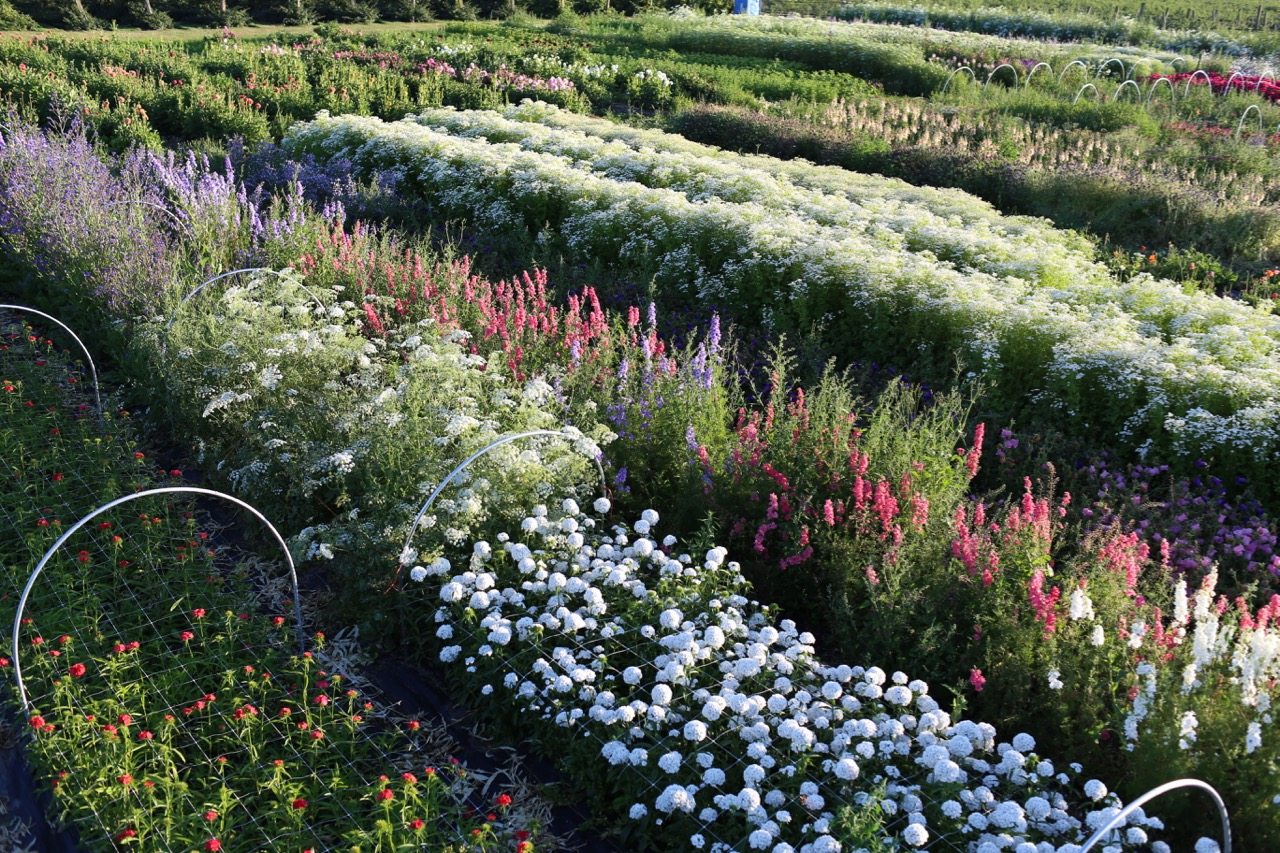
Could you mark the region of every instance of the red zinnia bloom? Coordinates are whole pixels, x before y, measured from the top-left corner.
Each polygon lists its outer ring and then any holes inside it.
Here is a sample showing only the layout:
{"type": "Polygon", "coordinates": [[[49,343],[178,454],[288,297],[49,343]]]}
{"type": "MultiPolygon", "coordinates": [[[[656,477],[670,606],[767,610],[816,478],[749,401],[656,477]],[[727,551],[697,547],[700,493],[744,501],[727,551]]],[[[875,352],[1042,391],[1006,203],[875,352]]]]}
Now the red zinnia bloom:
{"type": "Polygon", "coordinates": [[[58,643],[64,646],[70,643],[72,640],[71,636],[65,634],[58,637],[58,643]]]}
{"type": "Polygon", "coordinates": [[[390,788],[386,788],[377,793],[377,799],[381,801],[389,801],[394,799],[394,793],[390,788]]]}
{"type": "Polygon", "coordinates": [[[197,608],[192,611],[193,617],[197,619],[203,619],[206,615],[206,610],[203,608],[197,608]]]}
{"type": "Polygon", "coordinates": [[[293,809],[298,810],[307,809],[308,803],[304,798],[299,797],[294,800],[291,805],[293,809]]]}
{"type": "Polygon", "coordinates": [[[320,730],[314,730],[309,734],[313,740],[320,740],[324,738],[324,733],[320,730]]]}
{"type": "Polygon", "coordinates": [[[121,713],[118,718],[118,721],[121,725],[126,727],[132,724],[133,720],[130,714],[126,713],[121,713]]]}
{"type": "Polygon", "coordinates": [[[117,777],[117,781],[123,786],[127,786],[131,785],[133,781],[133,777],[129,774],[124,774],[117,777]]]}
{"type": "Polygon", "coordinates": [[[411,731],[418,731],[421,727],[421,723],[416,720],[411,720],[406,723],[406,727],[411,731]]]}
{"type": "Polygon", "coordinates": [[[114,838],[115,841],[120,842],[130,838],[135,838],[138,834],[136,830],[132,828],[127,828],[118,833],[114,838]]]}
{"type": "Polygon", "coordinates": [[[425,822],[420,818],[416,818],[407,825],[413,830],[417,831],[421,831],[425,826],[425,822]]]}
{"type": "Polygon", "coordinates": [[[42,636],[34,636],[31,641],[32,645],[38,646],[44,644],[44,640],[42,636]]]}
{"type": "Polygon", "coordinates": [[[325,694],[318,694],[313,700],[315,704],[319,705],[322,707],[327,706],[330,702],[330,698],[325,694]]]}
{"type": "Polygon", "coordinates": [[[46,721],[41,715],[35,715],[30,718],[30,726],[36,729],[41,729],[46,725],[46,721]]]}
{"type": "Polygon", "coordinates": [[[504,808],[509,806],[513,803],[511,796],[505,793],[501,793],[496,799],[496,805],[500,808],[504,808]]]}
{"type": "Polygon", "coordinates": [[[78,678],[82,677],[86,674],[87,668],[85,664],[81,663],[74,663],[69,668],[69,674],[74,678],[78,678]]]}
{"type": "Polygon", "coordinates": [[[210,809],[203,814],[203,819],[208,822],[212,822],[217,819],[218,813],[214,810],[210,809]]]}
{"type": "Polygon", "coordinates": [[[79,551],[77,556],[78,562],[82,563],[87,563],[90,558],[90,553],[86,550],[79,551]]]}
{"type": "Polygon", "coordinates": [[[143,741],[149,741],[154,739],[154,735],[151,731],[145,730],[138,733],[138,740],[143,741]]]}
{"type": "Polygon", "coordinates": [[[417,777],[413,774],[409,772],[404,772],[402,775],[402,779],[408,784],[413,785],[417,783],[417,777]]]}
{"type": "Polygon", "coordinates": [[[277,615],[272,618],[272,624],[278,627],[284,624],[285,618],[282,616],[277,615]]]}
{"type": "Polygon", "coordinates": [[[222,848],[220,841],[216,838],[212,838],[204,843],[204,850],[208,853],[218,853],[222,848]]]}
{"type": "Polygon", "coordinates": [[[188,631],[184,631],[180,633],[180,638],[184,643],[191,641],[195,636],[193,632],[188,631]]]}

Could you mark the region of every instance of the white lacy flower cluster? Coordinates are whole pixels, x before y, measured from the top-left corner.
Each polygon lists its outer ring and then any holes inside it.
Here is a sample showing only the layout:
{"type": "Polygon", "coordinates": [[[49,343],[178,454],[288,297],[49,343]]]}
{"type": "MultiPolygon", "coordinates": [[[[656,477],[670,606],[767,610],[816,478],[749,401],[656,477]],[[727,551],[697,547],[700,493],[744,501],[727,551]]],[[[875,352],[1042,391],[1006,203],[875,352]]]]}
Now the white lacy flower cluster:
{"type": "Polygon", "coordinates": [[[1121,439],[1134,446],[1153,439],[1175,454],[1214,453],[1239,460],[1268,460],[1280,452],[1280,318],[1234,300],[1183,291],[1176,285],[1144,276],[1118,283],[1067,237],[1025,220],[998,216],[983,204],[953,192],[896,189],[883,179],[849,178],[842,170],[727,155],[662,134],[615,130],[538,105],[505,116],[433,112],[425,121],[453,123],[460,133],[441,131],[410,119],[389,123],[373,118],[327,116],[291,128],[286,143],[290,151],[349,157],[360,171],[403,167],[432,201],[494,232],[524,228],[530,214],[545,220],[548,208],[563,211],[550,225],[566,253],[583,258],[606,256],[657,268],[656,283],[705,300],[739,305],[744,313],[785,327],[839,295],[848,323],[867,316],[921,316],[966,348],[966,361],[996,381],[1041,369],[1046,376],[1035,398],[1082,425],[1126,421],[1121,439]],[[562,140],[516,124],[522,115],[567,132],[562,140]]]}
{"type": "Polygon", "coordinates": [[[335,519],[306,529],[295,543],[307,559],[328,560],[362,542],[400,539],[419,505],[461,458],[509,433],[541,428],[561,432],[565,440],[543,437],[496,448],[476,473],[461,472],[419,527],[436,527],[437,539],[460,544],[493,512],[513,513],[554,488],[566,489],[581,481],[611,433],[599,425],[583,424],[590,433],[560,428],[559,404],[547,383],[532,379],[521,389],[501,368],[464,349],[465,335],[455,330],[442,334],[429,319],[390,326],[377,335],[362,329],[365,308],[331,293],[332,304],[318,308],[296,290],[297,280],[292,276],[261,293],[255,286],[228,288],[217,300],[209,296],[172,326],[174,358],[168,365],[173,400],[203,402],[203,443],[238,493],[281,515],[295,513],[295,501],[321,499],[343,508],[335,519]]]}
{"type": "MultiPolygon", "coordinates": [[[[689,845],[717,850],[832,851],[843,850],[839,814],[848,807],[880,820],[883,849],[1077,850],[1083,835],[1118,813],[1119,803],[1097,780],[1078,790],[1075,776],[1036,754],[1034,739],[1023,733],[1002,744],[989,724],[952,720],[930,696],[926,683],[873,667],[827,666],[814,659],[813,638],[787,619],[775,624],[767,611],[740,594],[746,583],[724,548],[713,548],[700,559],[677,553],[674,536],[657,540],[658,513],[648,509],[633,525],[608,531],[570,499],[554,514],[541,505],[522,521],[518,540],[502,535],[497,546],[479,541],[459,565],[439,564],[427,591],[441,602],[435,614],[442,661],[466,668],[482,693],[517,706],[523,718],[574,731],[575,742],[594,741],[601,776],[639,795],[629,808],[631,819],[663,825],[662,833],[689,832],[689,845]]],[[[1139,846],[1159,823],[1138,813],[1121,847],[1139,846]]],[[[593,508],[603,514],[610,505],[600,498],[593,508]]]]}
{"type": "Polygon", "coordinates": [[[633,128],[528,100],[503,112],[430,109],[410,119],[459,136],[520,144],[523,149],[559,156],[605,177],[681,192],[692,200],[711,199],[752,203],[793,214],[861,239],[883,242],[887,252],[930,252],[963,268],[1035,282],[1051,276],[1103,282],[1107,272],[1091,260],[1087,243],[1075,233],[1054,229],[1045,220],[1003,216],[982,200],[958,191],[912,187],[904,181],[755,155],[742,155],[691,142],[673,133],[633,128]]]}

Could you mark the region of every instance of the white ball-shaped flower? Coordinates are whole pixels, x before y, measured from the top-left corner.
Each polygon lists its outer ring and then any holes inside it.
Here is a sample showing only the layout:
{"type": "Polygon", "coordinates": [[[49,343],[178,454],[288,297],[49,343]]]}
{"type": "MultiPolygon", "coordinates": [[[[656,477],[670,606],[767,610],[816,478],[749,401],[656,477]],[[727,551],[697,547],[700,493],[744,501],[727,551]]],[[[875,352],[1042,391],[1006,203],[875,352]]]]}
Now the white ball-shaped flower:
{"type": "Polygon", "coordinates": [[[905,843],[913,847],[922,847],[928,840],[929,834],[926,828],[922,825],[918,823],[912,823],[903,831],[902,836],[905,843]]]}

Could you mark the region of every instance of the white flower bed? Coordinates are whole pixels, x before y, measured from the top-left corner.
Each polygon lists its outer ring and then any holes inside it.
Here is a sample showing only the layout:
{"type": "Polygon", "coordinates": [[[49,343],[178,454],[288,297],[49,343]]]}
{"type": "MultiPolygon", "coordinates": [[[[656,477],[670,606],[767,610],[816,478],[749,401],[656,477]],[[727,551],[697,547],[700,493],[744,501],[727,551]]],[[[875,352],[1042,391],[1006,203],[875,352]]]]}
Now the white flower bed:
{"type": "MultiPolygon", "coordinates": [[[[734,304],[778,329],[807,330],[816,320],[853,335],[889,318],[930,330],[917,336],[926,349],[936,335],[962,349],[965,361],[998,388],[1044,371],[1034,399],[1087,429],[1122,421],[1120,440],[1136,446],[1152,440],[1171,453],[1190,455],[1218,452],[1238,460],[1263,461],[1280,454],[1280,318],[1235,301],[1182,292],[1174,285],[1144,277],[1119,284],[1067,250],[1071,264],[1049,276],[1032,266],[1025,277],[982,271],[978,265],[998,271],[1036,251],[1050,257],[1064,253],[1063,241],[1025,232],[1023,246],[961,269],[937,257],[947,242],[939,236],[939,251],[907,251],[901,232],[874,223],[855,231],[779,207],[758,193],[742,202],[686,193],[593,173],[569,158],[445,133],[408,121],[388,123],[376,119],[322,114],[316,121],[293,126],[286,140],[290,149],[351,158],[360,170],[399,169],[410,186],[449,213],[469,216],[480,227],[500,233],[546,223],[565,251],[580,258],[604,257],[657,269],[657,285],[682,291],[689,299],[734,304]]],[[[847,193],[844,201],[822,201],[833,223],[854,215],[847,193]]],[[[793,164],[791,173],[830,182],[830,171],[793,164]]],[[[925,205],[903,203],[902,210],[933,222],[925,205]]],[[[789,191],[796,207],[819,203],[797,188],[789,191]]],[[[723,159],[743,171],[740,182],[757,181],[740,160],[723,159]]],[[[644,157],[632,165],[645,172],[644,157]]]]}
{"type": "MultiPolygon", "coordinates": [[[[658,514],[649,509],[633,525],[609,530],[568,499],[556,514],[538,506],[521,524],[519,537],[475,544],[470,556],[414,569],[435,602],[441,661],[464,669],[479,693],[518,708],[522,720],[536,720],[545,731],[572,730],[564,751],[587,748],[595,757],[599,780],[577,779],[579,786],[610,785],[628,793],[630,818],[648,827],[664,847],[720,850],[831,851],[883,844],[876,849],[1075,850],[1086,835],[1118,812],[1119,803],[1097,779],[1081,783],[1078,765],[1064,770],[1035,753],[1035,740],[1025,733],[1000,743],[991,725],[949,718],[920,681],[874,667],[828,666],[815,659],[811,636],[739,594],[746,584],[723,548],[712,548],[701,561],[677,552],[674,537],[657,540],[658,514]]],[[[1148,847],[1146,830],[1160,827],[1138,811],[1115,849],[1148,847]]],[[[595,513],[608,512],[608,501],[599,499],[595,513]]]]}
{"type": "Polygon", "coordinates": [[[973,270],[1037,283],[1060,280],[1106,280],[1107,271],[1092,260],[1089,242],[1073,232],[1057,230],[1044,220],[1003,216],[981,200],[960,191],[915,188],[903,181],[854,173],[846,170],[760,156],[738,155],[688,141],[677,135],[625,127],[599,118],[576,116],[544,103],[527,101],[504,112],[431,109],[409,119],[459,136],[518,144],[526,150],[555,155],[606,177],[679,192],[695,202],[710,199],[754,204],[807,219],[849,238],[876,242],[893,252],[929,252],[965,271],[973,270]]]}

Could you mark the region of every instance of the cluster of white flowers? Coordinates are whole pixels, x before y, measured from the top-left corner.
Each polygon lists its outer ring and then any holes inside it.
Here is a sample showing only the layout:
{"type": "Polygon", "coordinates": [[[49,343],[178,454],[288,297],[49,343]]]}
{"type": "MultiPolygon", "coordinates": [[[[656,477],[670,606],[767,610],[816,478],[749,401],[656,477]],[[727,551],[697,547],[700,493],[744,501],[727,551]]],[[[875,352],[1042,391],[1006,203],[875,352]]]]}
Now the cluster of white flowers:
{"type": "MultiPolygon", "coordinates": [[[[1075,769],[1062,770],[1035,752],[1035,740],[1023,733],[1002,744],[989,724],[953,719],[929,695],[926,683],[872,666],[825,665],[814,657],[813,637],[741,595],[746,583],[724,548],[712,548],[699,559],[677,551],[674,539],[655,540],[659,517],[651,509],[629,526],[609,530],[570,499],[555,513],[540,505],[520,523],[520,537],[498,536],[498,544],[475,543],[464,565],[437,573],[435,618],[443,662],[464,667],[481,692],[511,703],[542,725],[572,730],[595,743],[602,773],[632,773],[639,796],[629,809],[632,820],[678,822],[716,850],[831,851],[842,849],[836,814],[841,808],[872,809],[880,816],[888,848],[921,848],[943,839],[981,850],[1077,850],[1083,834],[1117,813],[1119,804],[1096,779],[1079,789],[1075,769]]],[[[1158,829],[1159,822],[1138,813],[1131,826],[1158,829]]],[[[609,511],[608,500],[594,502],[596,513],[609,511]]]]}
{"type": "Polygon", "coordinates": [[[526,228],[525,203],[541,205],[549,193],[564,200],[565,216],[549,225],[565,251],[583,258],[605,255],[658,267],[656,282],[691,296],[739,304],[747,317],[794,318],[810,299],[841,292],[846,311],[926,316],[967,349],[966,360],[994,377],[1028,368],[1008,354],[1039,359],[1045,377],[1034,399],[1087,427],[1095,416],[1128,419],[1122,439],[1136,446],[1151,438],[1174,454],[1213,453],[1241,460],[1267,460],[1280,451],[1280,316],[1143,275],[1122,283],[1110,276],[1081,241],[1034,221],[1001,216],[971,197],[806,164],[732,155],[657,132],[614,128],[543,105],[528,105],[502,115],[441,110],[396,122],[325,114],[291,129],[285,143],[291,152],[349,157],[360,171],[405,167],[428,199],[495,231],[526,228]],[[761,290],[764,279],[778,286],[761,290]]]}

